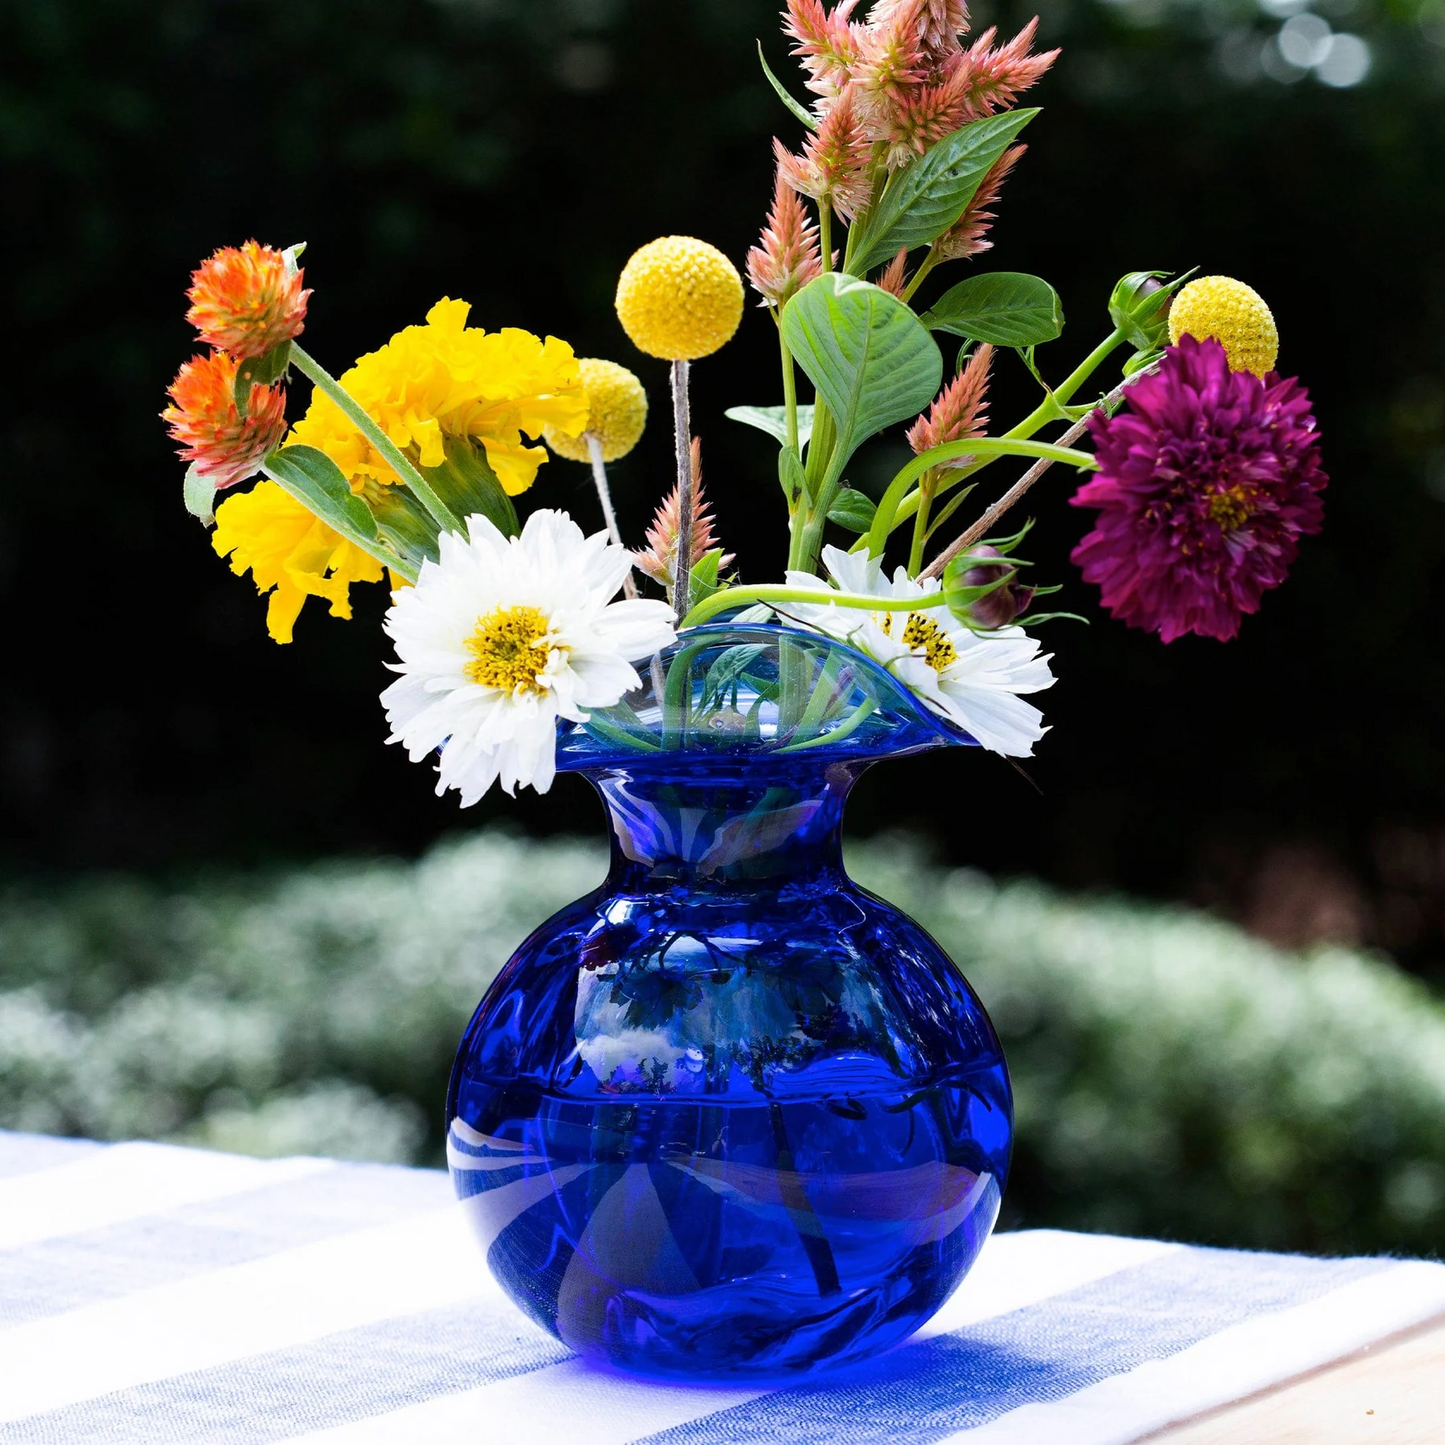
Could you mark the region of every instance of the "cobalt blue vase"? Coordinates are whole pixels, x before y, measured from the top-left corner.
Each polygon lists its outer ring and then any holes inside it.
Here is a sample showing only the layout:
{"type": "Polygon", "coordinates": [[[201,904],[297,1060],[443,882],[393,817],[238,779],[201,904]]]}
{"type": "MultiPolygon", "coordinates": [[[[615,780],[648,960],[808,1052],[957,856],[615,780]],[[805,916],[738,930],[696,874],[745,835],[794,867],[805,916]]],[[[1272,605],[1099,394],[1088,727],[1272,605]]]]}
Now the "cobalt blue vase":
{"type": "Polygon", "coordinates": [[[845,797],[863,770],[885,757],[973,741],[933,714],[862,653],[823,637],[769,626],[695,628],[653,664],[645,687],[618,706],[559,733],[558,768],[582,771],[604,799],[612,827],[612,866],[603,886],[546,922],[516,952],[483,998],[458,1051],[448,1097],[450,1173],[495,1277],[524,1312],[580,1354],[631,1372],[688,1379],[783,1379],[872,1355],[903,1340],[935,1313],[963,1279],[995,1223],[1009,1162],[1013,1108],[1005,1060],[981,1003],[938,945],[910,919],[848,879],[839,848],[845,797]]]}

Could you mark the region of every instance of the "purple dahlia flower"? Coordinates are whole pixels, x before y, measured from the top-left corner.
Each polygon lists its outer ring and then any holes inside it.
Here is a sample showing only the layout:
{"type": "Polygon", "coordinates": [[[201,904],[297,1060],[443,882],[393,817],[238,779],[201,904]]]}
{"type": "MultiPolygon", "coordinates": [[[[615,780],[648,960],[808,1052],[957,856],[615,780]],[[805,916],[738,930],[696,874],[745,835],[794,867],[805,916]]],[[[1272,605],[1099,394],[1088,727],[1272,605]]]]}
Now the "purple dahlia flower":
{"type": "Polygon", "coordinates": [[[1306,390],[1295,380],[1230,371],[1221,343],[1187,336],[1167,351],[1157,370],[1127,390],[1127,408],[1110,419],[1096,412],[1090,420],[1100,470],[1073,496],[1072,505],[1099,508],[1098,522],[1071,553],[1087,581],[1101,586],[1104,607],[1130,625],[1158,632],[1166,644],[1189,632],[1224,640],[1236,637],[1243,614],[1257,612],[1264,591],[1281,584],[1298,553],[1297,538],[1321,530],[1326,476],[1320,467],[1317,429],[1306,390]]]}

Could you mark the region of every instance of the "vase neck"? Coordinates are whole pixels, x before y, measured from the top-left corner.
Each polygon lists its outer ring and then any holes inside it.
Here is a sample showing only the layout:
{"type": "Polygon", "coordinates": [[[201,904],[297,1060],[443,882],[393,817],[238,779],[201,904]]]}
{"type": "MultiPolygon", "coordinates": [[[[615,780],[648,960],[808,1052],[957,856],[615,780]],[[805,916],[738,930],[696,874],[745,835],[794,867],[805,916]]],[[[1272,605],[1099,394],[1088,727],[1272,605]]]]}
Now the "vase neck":
{"type": "Polygon", "coordinates": [[[612,828],[612,886],[646,890],[680,883],[703,888],[748,882],[786,882],[832,871],[842,874],[841,826],[846,796],[866,764],[790,760],[786,766],[698,767],[695,760],[679,759],[677,766],[655,763],[588,773],[606,806],[612,828]]]}

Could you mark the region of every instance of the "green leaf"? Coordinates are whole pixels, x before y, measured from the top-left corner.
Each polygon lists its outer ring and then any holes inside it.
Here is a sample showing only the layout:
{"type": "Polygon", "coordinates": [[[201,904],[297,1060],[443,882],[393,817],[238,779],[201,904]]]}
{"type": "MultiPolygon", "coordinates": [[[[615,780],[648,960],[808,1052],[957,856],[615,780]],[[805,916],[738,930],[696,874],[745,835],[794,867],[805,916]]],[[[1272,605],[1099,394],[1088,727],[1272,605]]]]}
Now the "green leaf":
{"type": "Polygon", "coordinates": [[[233,390],[234,398],[240,415],[244,417],[247,413],[250,391],[253,385],[270,385],[284,376],[289,365],[292,343],[288,340],[264,355],[241,363],[238,368],[233,390]]]}
{"type": "Polygon", "coordinates": [[[719,571],[723,553],[721,548],[714,548],[698,559],[691,569],[689,599],[690,606],[694,606],[720,590],[719,571]]]}
{"type": "Polygon", "coordinates": [[[346,478],[334,462],[323,452],[307,446],[291,445],[270,453],[265,462],[267,470],[316,516],[338,531],[374,540],[379,536],[376,521],[363,499],[354,494],[346,478]]]}
{"type": "Polygon", "coordinates": [[[724,694],[742,679],[753,662],[767,650],[765,644],[746,644],[726,648],[712,664],[705,678],[698,706],[700,711],[705,711],[720,704],[724,694]]]}
{"type": "Polygon", "coordinates": [[[811,131],[817,131],[820,123],[813,114],[790,94],[772,71],[765,58],[760,40],[757,44],[759,60],[765,75],[772,87],[789,111],[811,131]]]}
{"type": "Polygon", "coordinates": [[[208,527],[214,524],[214,499],[217,488],[214,482],[200,475],[194,464],[186,470],[184,485],[184,500],[187,511],[208,527]]]}
{"type": "Polygon", "coordinates": [[[953,286],[921,320],[930,329],[996,345],[1025,348],[1058,338],[1065,324],[1060,300],[1053,287],[1040,278],[1023,273],[1001,272],[973,276],[953,286]]]}
{"type": "Polygon", "coordinates": [[[418,568],[424,560],[438,561],[438,525],[410,487],[385,483],[367,477],[361,495],[375,520],[378,534],[404,559],[418,568]]]}
{"type": "MultiPolygon", "coordinates": [[[[1126,378],[1132,377],[1155,366],[1165,356],[1165,351],[1161,349],[1144,352],[1136,352],[1123,364],[1122,373],[1126,378]]],[[[1123,402],[1121,397],[1109,410],[1114,411],[1123,402]]]]}
{"type": "Polygon", "coordinates": [[[860,534],[865,533],[871,528],[877,505],[863,493],[853,488],[845,486],[838,493],[827,515],[829,520],[852,532],[860,534]]]}
{"type": "Polygon", "coordinates": [[[780,449],[778,466],[779,478],[790,511],[796,506],[806,490],[806,477],[799,455],[790,447],[785,445],[780,449]]]}
{"type": "Polygon", "coordinates": [[[932,400],[942,380],[943,360],[935,341],[908,306],[881,288],[846,274],[828,273],[814,280],[787,303],[780,319],[785,341],[833,417],[837,439],[820,487],[825,490],[836,481],[860,443],[892,424],[920,413],[932,400]]]}
{"type": "Polygon", "coordinates": [[[419,468],[438,496],[456,518],[463,520],[475,513],[483,514],[507,537],[519,535],[520,527],[514,506],[487,460],[484,448],[464,437],[448,436],[445,440],[445,460],[440,466],[419,468]]]}
{"type": "MultiPolygon", "coordinates": [[[[728,418],[763,431],[783,444],[787,444],[787,410],[785,406],[756,407],[752,406],[739,406],[728,409],[724,414],[728,418]]],[[[800,405],[796,408],[799,446],[804,446],[811,439],[814,417],[814,407],[810,405],[800,405]]]]}
{"type": "Polygon", "coordinates": [[[901,247],[912,248],[931,244],[960,218],[988,171],[1027,124],[1039,113],[1036,108],[1015,110],[971,122],[943,139],[912,165],[894,176],[877,205],[862,218],[852,243],[849,271],[858,276],[893,256],[901,247]]]}

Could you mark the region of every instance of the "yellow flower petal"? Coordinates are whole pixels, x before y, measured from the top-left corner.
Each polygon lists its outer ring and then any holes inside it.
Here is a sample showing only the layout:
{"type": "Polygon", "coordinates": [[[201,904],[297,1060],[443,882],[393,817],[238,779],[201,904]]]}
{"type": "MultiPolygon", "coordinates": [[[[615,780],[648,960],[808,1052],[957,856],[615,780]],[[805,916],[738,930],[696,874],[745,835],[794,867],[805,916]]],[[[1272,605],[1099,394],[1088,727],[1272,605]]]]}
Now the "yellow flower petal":
{"type": "MultiPolygon", "coordinates": [[[[539,438],[549,427],[574,437],[586,426],[587,402],[574,352],[567,343],[510,327],[494,333],[466,326],[470,304],[447,297],[430,308],[425,325],[405,328],[380,349],[361,358],[339,381],[393,441],[423,467],[442,466],[447,436],[467,437],[482,443],[506,490],[514,495],[530,486],[546,452],[522,445],[522,437],[539,438]]],[[[390,485],[398,478],[332,402],[318,394],[292,433],[292,441],[325,451],[359,491],[368,477],[390,485]]]]}
{"type": "Polygon", "coordinates": [[[488,462],[505,492],[510,496],[516,496],[527,490],[535,479],[538,468],[548,457],[545,447],[527,447],[519,443],[510,445],[500,440],[485,439],[484,444],[488,462]]]}
{"type": "Polygon", "coordinates": [[[586,440],[587,432],[599,438],[604,463],[625,457],[635,447],[645,428],[648,406],[645,390],[635,374],[618,364],[607,360],[584,357],[578,364],[588,406],[587,420],[583,434],[574,435],[560,428],[548,427],[543,435],[547,445],[558,456],[584,463],[590,462],[591,456],[586,440]]]}
{"type": "Polygon", "coordinates": [[[380,563],[327,526],[274,482],[265,480],[248,492],[232,496],[217,507],[213,546],[219,556],[229,556],[231,569],[239,576],[249,570],[260,593],[270,593],[267,618],[268,632],[277,643],[290,643],[294,625],[308,595],[327,600],[332,616],[351,617],[349,589],[354,582],[381,582],[384,570],[380,563]]]}

